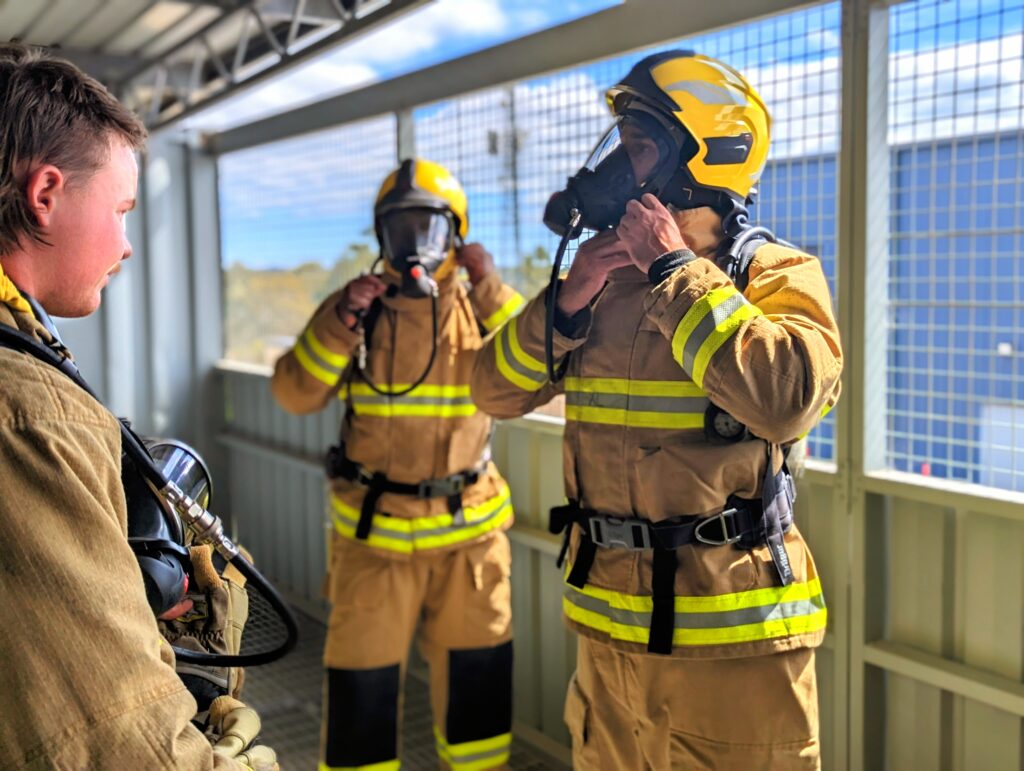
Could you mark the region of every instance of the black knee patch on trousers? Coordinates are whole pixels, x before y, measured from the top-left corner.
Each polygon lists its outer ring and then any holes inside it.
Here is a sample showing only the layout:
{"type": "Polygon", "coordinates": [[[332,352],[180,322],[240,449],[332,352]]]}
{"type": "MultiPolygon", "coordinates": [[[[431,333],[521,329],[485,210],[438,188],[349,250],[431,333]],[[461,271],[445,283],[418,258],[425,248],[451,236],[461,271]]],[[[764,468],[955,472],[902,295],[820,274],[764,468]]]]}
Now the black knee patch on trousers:
{"type": "Polygon", "coordinates": [[[449,689],[446,734],[448,744],[456,744],[488,738],[510,732],[512,723],[512,672],[513,654],[512,641],[495,647],[464,650],[450,650],[449,655],[449,689]]]}
{"type": "Polygon", "coordinates": [[[362,766],[397,759],[397,715],[400,680],[400,664],[395,665],[376,669],[360,670],[328,669],[327,704],[327,735],[324,761],[327,766],[336,767],[362,766]]]}

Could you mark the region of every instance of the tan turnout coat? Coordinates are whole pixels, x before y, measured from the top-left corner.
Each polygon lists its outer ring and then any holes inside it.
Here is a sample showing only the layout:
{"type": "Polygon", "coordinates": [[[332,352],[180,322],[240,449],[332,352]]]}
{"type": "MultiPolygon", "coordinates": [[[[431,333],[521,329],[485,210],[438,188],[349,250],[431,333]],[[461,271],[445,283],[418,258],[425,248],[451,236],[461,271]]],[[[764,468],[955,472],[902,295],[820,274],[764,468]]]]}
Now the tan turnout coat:
{"type": "MultiPolygon", "coordinates": [[[[523,415],[560,393],[566,394],[564,473],[566,496],[604,514],[660,521],[676,516],[713,514],[722,510],[728,496],[759,497],[768,456],[766,440],[778,446],[803,436],[838,398],[842,355],[828,287],[817,258],[774,243],[759,247],[749,271],[749,284],[741,296],[715,260],[717,219],[712,226],[686,236],[701,255],[655,286],[632,265],[613,272],[605,289],[593,303],[589,321],[574,339],[555,332],[555,356],[570,355],[566,378],[553,386],[544,367],[545,298],[543,292],[489,342],[479,360],[473,380],[473,397],[480,408],[499,418],[523,415]],[[746,425],[756,438],[725,446],[709,443],[704,431],[704,413],[710,400],[746,425]]],[[[739,657],[818,645],[824,636],[825,610],[814,562],[798,529],[794,526],[785,538],[796,582],[783,590],[765,546],[752,551],[686,546],[678,550],[673,655],[692,658],[739,657]]],[[[582,634],[625,650],[646,651],[652,602],[652,552],[600,548],[583,591],[567,585],[563,605],[568,624],[582,634]]],[[[577,526],[568,558],[571,565],[581,532],[577,526]]],[[[773,464],[781,467],[781,451],[774,449],[773,464]]]]}

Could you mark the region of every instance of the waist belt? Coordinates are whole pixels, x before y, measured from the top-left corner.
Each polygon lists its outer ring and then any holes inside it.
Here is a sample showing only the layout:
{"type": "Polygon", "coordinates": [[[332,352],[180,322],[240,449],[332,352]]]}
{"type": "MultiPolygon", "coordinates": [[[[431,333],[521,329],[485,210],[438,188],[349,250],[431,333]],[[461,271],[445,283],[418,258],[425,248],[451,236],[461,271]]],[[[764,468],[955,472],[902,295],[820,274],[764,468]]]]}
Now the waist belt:
{"type": "Polygon", "coordinates": [[[574,523],[582,529],[582,535],[576,557],[566,581],[580,590],[584,587],[598,549],[653,550],[652,581],[652,609],[648,652],[671,654],[675,618],[674,585],[677,564],[676,549],[689,545],[712,547],[731,546],[748,550],[768,544],[775,569],[783,585],[789,585],[794,579],[782,536],[792,527],[795,490],[791,476],[785,464],[779,474],[772,474],[770,464],[765,476],[762,499],[744,499],[731,495],[723,512],[709,516],[684,516],[657,523],[637,518],[613,516],[583,508],[576,501],[551,509],[550,532],[565,534],[557,565],[563,565],[574,523]]]}
{"type": "Polygon", "coordinates": [[[441,478],[424,480],[418,483],[403,483],[388,479],[383,473],[370,471],[345,456],[344,447],[332,446],[328,451],[326,459],[327,476],[331,479],[342,479],[360,484],[368,488],[363,501],[355,534],[357,539],[365,540],[369,537],[374,511],[381,496],[386,493],[405,495],[425,499],[444,497],[448,499],[449,510],[453,518],[453,525],[462,525],[465,521],[461,494],[468,487],[474,484],[485,474],[487,467],[486,461],[480,463],[477,467],[441,478]]]}

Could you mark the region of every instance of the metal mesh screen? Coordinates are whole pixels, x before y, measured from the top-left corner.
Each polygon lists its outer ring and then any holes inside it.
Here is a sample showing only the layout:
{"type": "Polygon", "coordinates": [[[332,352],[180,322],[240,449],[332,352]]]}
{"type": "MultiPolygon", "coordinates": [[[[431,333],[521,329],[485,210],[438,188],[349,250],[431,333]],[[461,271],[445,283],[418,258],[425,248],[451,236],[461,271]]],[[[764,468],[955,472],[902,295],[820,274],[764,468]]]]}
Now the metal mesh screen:
{"type": "Polygon", "coordinates": [[[1024,3],[1014,0],[937,2],[932,0],[897,5],[890,10],[889,127],[892,169],[889,293],[887,462],[894,469],[1024,491],[1024,359],[1024,288],[1021,256],[1024,245],[1021,208],[1024,203],[1024,159],[1022,53],[1024,3]]]}
{"type": "MultiPolygon", "coordinates": [[[[839,90],[839,5],[834,3],[675,42],[424,107],[414,111],[417,154],[448,166],[462,180],[470,200],[471,239],[483,242],[494,254],[505,279],[531,297],[546,284],[558,239],[541,224],[546,201],[584,161],[611,119],[602,94],[640,59],[656,51],[677,48],[690,49],[719,58],[743,72],[764,97],[773,116],[773,150],[761,184],[760,202],[752,214],[782,237],[821,257],[829,281],[835,276],[835,201],[839,90]]],[[[829,418],[810,435],[810,454],[828,460],[834,456],[833,417],[829,418]]],[[[573,249],[570,245],[566,262],[570,265],[573,249]]]]}
{"type": "Polygon", "coordinates": [[[225,357],[238,361],[271,364],[291,343],[317,305],[325,296],[370,265],[377,252],[373,228],[372,207],[377,190],[387,173],[397,165],[395,116],[388,115],[319,133],[221,156],[218,162],[223,265],[225,289],[225,357]]]}

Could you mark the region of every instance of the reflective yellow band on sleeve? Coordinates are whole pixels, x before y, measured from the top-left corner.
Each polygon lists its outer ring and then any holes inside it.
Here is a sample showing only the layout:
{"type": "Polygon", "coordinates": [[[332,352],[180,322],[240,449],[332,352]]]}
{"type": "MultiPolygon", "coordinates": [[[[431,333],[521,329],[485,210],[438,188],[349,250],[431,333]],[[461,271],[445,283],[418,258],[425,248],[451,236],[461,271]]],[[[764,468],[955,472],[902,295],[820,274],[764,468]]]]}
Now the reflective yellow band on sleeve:
{"type": "Polygon", "coordinates": [[[294,345],[293,350],[296,359],[302,367],[306,371],[314,378],[332,388],[337,382],[349,361],[349,356],[334,353],[326,349],[314,335],[311,326],[307,328],[294,345]]]}
{"type": "Polygon", "coordinates": [[[511,734],[508,733],[480,740],[453,744],[449,744],[435,724],[434,731],[438,757],[450,765],[453,771],[482,771],[496,767],[508,762],[511,745],[511,734]]]}
{"type": "Polygon", "coordinates": [[[513,292],[512,296],[496,311],[481,322],[484,327],[488,332],[492,331],[501,325],[525,306],[525,299],[517,292],[513,292]]]}
{"type": "Polygon", "coordinates": [[[518,316],[513,316],[509,322],[499,330],[494,342],[496,361],[499,372],[510,382],[522,390],[537,391],[547,383],[546,367],[539,361],[522,350],[518,340],[517,331],[518,316]]]}
{"type": "Polygon", "coordinates": [[[697,385],[703,387],[704,375],[711,358],[723,344],[735,334],[743,323],[751,318],[762,315],[760,309],[748,302],[733,285],[712,290],[694,303],[677,326],[671,342],[673,356],[697,385]]]}

